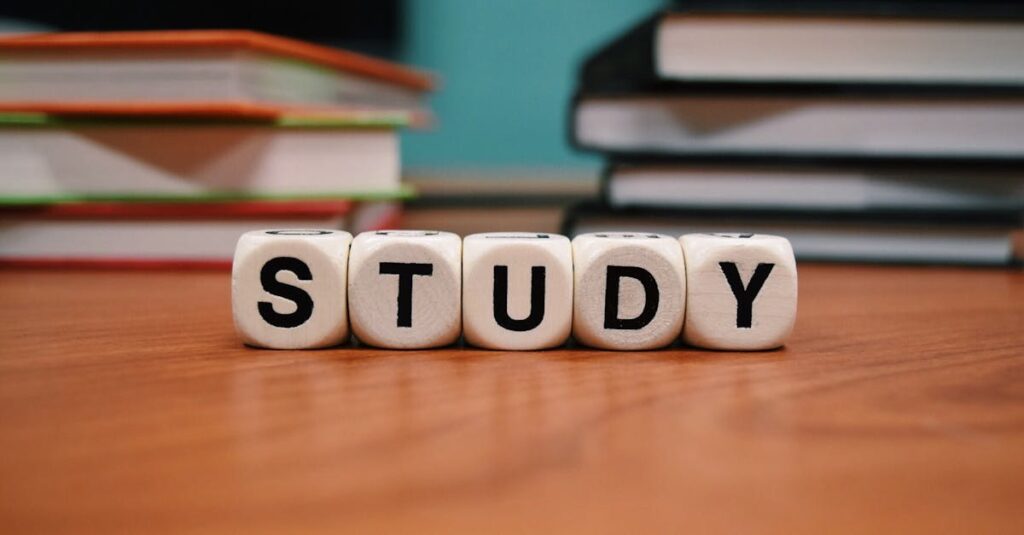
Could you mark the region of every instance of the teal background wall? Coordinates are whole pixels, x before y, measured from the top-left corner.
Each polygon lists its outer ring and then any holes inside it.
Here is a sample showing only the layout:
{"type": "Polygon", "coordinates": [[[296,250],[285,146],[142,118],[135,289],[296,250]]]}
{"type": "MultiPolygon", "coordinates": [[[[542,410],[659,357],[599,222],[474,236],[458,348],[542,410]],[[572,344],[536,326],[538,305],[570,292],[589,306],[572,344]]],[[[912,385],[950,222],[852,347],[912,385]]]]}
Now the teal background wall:
{"type": "Polygon", "coordinates": [[[576,153],[567,145],[566,116],[578,64],[588,53],[662,6],[661,0],[513,0],[509,1],[469,0],[407,0],[405,38],[401,61],[436,72],[442,80],[441,88],[430,100],[440,122],[434,130],[403,134],[403,161],[407,171],[426,169],[436,171],[467,169],[479,171],[510,169],[559,169],[585,172],[598,168],[598,157],[576,153]]]}

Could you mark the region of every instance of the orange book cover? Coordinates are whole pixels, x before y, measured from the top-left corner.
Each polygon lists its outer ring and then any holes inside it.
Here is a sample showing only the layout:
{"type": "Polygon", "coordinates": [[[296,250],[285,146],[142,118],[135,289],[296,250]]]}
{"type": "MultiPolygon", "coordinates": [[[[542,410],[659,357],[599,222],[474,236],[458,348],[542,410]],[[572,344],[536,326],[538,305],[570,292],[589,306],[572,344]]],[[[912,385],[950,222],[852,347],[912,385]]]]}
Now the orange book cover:
{"type": "MultiPolygon", "coordinates": [[[[143,102],[120,102],[0,101],[0,113],[36,113],[55,116],[144,117],[211,117],[231,119],[261,121],[275,121],[282,118],[302,118],[346,121],[352,119],[372,118],[373,114],[352,110],[341,110],[332,107],[267,103],[220,101],[200,102],[169,102],[165,101],[143,102]]],[[[379,116],[391,118],[400,123],[419,125],[427,124],[431,118],[416,115],[404,116],[399,112],[385,112],[379,116]]]]}
{"type": "MultiPolygon", "coordinates": [[[[177,30],[173,31],[72,32],[28,34],[0,38],[0,60],[23,54],[60,52],[69,55],[102,52],[121,53],[142,50],[204,50],[219,49],[258,52],[282,59],[304,62],[319,67],[348,73],[409,90],[425,92],[434,89],[435,81],[430,74],[387,61],[348,51],[249,30],[177,30]]],[[[177,102],[172,100],[158,100],[139,102],[96,101],[90,102],[0,100],[0,112],[35,112],[59,115],[74,114],[107,115],[166,115],[221,116],[251,119],[270,119],[288,115],[313,115],[337,112],[337,107],[223,100],[177,102]]]]}

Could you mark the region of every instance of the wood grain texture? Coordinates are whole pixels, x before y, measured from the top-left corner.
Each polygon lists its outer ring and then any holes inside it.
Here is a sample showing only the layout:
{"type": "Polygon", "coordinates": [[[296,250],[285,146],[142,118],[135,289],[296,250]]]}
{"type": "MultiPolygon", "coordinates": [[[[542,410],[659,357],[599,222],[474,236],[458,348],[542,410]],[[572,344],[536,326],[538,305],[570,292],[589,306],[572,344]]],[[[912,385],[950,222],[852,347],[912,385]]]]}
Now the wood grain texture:
{"type": "Polygon", "coordinates": [[[353,348],[312,351],[267,351],[242,348],[232,330],[227,273],[2,271],[0,280],[0,532],[190,532],[197,533],[530,531],[645,532],[1024,532],[1024,273],[1016,271],[802,265],[799,322],[787,348],[770,353],[720,353],[676,348],[639,354],[572,349],[529,353],[455,349],[404,352],[353,348]]]}

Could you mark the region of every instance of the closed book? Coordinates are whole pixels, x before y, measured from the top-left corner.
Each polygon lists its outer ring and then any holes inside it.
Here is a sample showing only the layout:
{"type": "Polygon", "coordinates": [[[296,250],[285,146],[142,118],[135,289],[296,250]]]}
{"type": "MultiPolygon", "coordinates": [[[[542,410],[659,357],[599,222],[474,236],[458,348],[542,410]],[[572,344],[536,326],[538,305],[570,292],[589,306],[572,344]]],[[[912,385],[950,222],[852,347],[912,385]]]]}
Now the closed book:
{"type": "Polygon", "coordinates": [[[423,96],[434,86],[433,78],[423,72],[351,52],[252,31],[232,30],[187,30],[177,31],[79,32],[18,35],[0,38],[0,111],[25,111],[70,114],[135,115],[174,114],[239,116],[271,118],[288,112],[347,110],[381,110],[404,114],[421,123],[428,115],[423,96]]]}
{"type": "Polygon", "coordinates": [[[186,201],[282,198],[343,198],[354,199],[402,197],[408,193],[400,184],[400,162],[395,120],[391,116],[349,118],[334,116],[285,117],[272,121],[231,120],[109,120],[60,119],[48,116],[19,114],[0,116],[0,205],[99,200],[136,201],[186,201]]]}
{"type": "Polygon", "coordinates": [[[713,88],[698,86],[658,93],[627,95],[580,94],[573,105],[570,129],[573,143],[580,148],[616,155],[743,156],[914,158],[956,159],[975,158],[1016,159],[1024,157],[1024,89],[963,92],[942,88],[923,89],[916,94],[890,93],[867,87],[831,91],[815,88],[730,86],[713,88]]]}
{"type": "Polygon", "coordinates": [[[741,210],[729,212],[718,210],[654,210],[650,209],[612,210],[599,206],[580,206],[570,212],[563,225],[563,233],[571,236],[592,232],[651,232],[677,236],[690,233],[758,233],[784,236],[790,240],[799,261],[821,261],[998,266],[1019,265],[1024,257],[1024,233],[1020,211],[979,214],[974,219],[944,212],[920,213],[911,216],[882,213],[831,214],[803,213],[792,211],[741,210]]]}
{"type": "Polygon", "coordinates": [[[9,207],[0,209],[0,265],[76,267],[230,267],[236,241],[243,232],[260,229],[338,229],[344,227],[353,204],[347,201],[307,201],[303,202],[156,203],[80,203],[38,207],[9,207]]]}
{"type": "Polygon", "coordinates": [[[581,84],[590,91],[633,92],[682,82],[857,83],[908,85],[925,84],[1020,86],[1024,81],[1024,11],[1018,2],[966,1],[923,2],[908,0],[893,0],[812,2],[796,0],[745,1],[741,0],[690,0],[647,19],[590,56],[581,70],[581,84]]]}
{"type": "Polygon", "coordinates": [[[1024,210],[1024,164],[992,164],[988,162],[962,162],[957,165],[937,164],[926,161],[893,163],[864,161],[852,162],[732,159],[728,161],[716,160],[618,161],[607,166],[604,179],[605,199],[614,208],[747,209],[835,212],[889,211],[896,212],[945,210],[952,214],[994,211],[1024,210]]]}
{"type": "Polygon", "coordinates": [[[654,16],[592,55],[583,65],[570,120],[571,139],[579,148],[617,155],[713,155],[811,157],[934,158],[1017,158],[1024,154],[1024,60],[1024,6],[1005,2],[960,2],[922,3],[903,0],[818,2],[783,1],[753,2],[723,0],[687,2],[654,16]]]}

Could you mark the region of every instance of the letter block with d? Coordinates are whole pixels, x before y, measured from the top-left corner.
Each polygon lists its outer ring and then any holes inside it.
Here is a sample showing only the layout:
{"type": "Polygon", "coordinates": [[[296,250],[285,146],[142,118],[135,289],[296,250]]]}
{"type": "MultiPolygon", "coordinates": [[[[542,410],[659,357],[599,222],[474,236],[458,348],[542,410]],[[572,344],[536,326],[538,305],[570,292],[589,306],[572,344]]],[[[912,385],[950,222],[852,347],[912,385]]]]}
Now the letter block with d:
{"type": "Polygon", "coordinates": [[[464,301],[463,308],[464,337],[467,343],[488,349],[522,350],[544,349],[562,345],[568,339],[571,329],[573,281],[572,252],[568,238],[560,235],[541,233],[488,233],[470,235],[464,239],[463,266],[464,301]]]}
{"type": "Polygon", "coordinates": [[[458,340],[461,330],[461,239],[455,234],[436,231],[404,230],[384,230],[360,233],[352,243],[348,278],[349,308],[353,332],[362,343],[382,348],[407,349],[439,347],[451,344],[458,340]]]}
{"type": "Polygon", "coordinates": [[[688,234],[679,238],[686,260],[688,286],[688,305],[683,336],[685,343],[699,347],[723,350],[751,350],[770,349],[782,346],[794,326],[797,304],[797,270],[793,250],[788,240],[782,237],[758,234],[688,234]]]}
{"type": "Polygon", "coordinates": [[[680,336],[686,305],[686,282],[683,257],[678,241],[670,236],[645,233],[593,233],[578,236],[572,240],[575,275],[573,336],[579,343],[596,348],[618,350],[653,349],[669,345],[680,336]]]}
{"type": "Polygon", "coordinates": [[[244,343],[253,346],[277,349],[298,349],[326,347],[346,342],[349,335],[345,285],[349,246],[353,237],[347,232],[331,230],[282,229],[253,231],[243,234],[237,242],[232,269],[232,304],[235,327],[244,343]]]}

